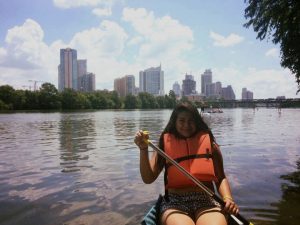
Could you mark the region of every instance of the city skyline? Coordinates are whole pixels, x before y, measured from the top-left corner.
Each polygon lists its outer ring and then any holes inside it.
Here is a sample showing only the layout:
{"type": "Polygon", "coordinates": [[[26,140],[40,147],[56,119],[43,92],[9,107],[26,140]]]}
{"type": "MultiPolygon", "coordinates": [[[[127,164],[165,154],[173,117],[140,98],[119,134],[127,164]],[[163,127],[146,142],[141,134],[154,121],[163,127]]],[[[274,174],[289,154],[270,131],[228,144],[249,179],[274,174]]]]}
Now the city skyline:
{"type": "MultiPolygon", "coordinates": [[[[271,42],[256,40],[256,33],[251,29],[243,28],[245,3],[232,0],[224,1],[217,0],[207,1],[155,1],[120,0],[108,1],[98,0],[94,1],[82,0],[75,1],[49,0],[41,2],[32,0],[24,1],[11,0],[0,3],[0,13],[5,20],[1,20],[0,33],[0,85],[8,84],[19,90],[25,85],[30,85],[29,80],[46,81],[58,85],[57,70],[59,49],[69,47],[78,51],[78,58],[88,59],[88,68],[96,74],[96,89],[104,89],[113,90],[114,79],[126,74],[133,74],[137,79],[135,83],[139,83],[139,71],[157,65],[162,65],[164,72],[164,89],[166,94],[171,89],[175,81],[181,81],[184,74],[193,74],[196,82],[200,84],[200,76],[207,67],[213,70],[215,80],[222,82],[223,86],[231,85],[235,91],[236,97],[240,98],[244,87],[255,93],[255,98],[275,98],[280,95],[289,98],[296,98],[297,85],[294,77],[288,69],[284,69],[280,67],[279,47],[271,42]]],[[[201,88],[197,85],[197,92],[201,93],[201,88]]]]}
{"type": "Polygon", "coordinates": [[[60,49],[60,63],[58,66],[58,91],[62,91],[66,88],[73,88],[71,89],[87,92],[95,91],[95,74],[91,72],[88,72],[87,67],[87,59],[77,59],[77,49],[66,48],[64,49],[60,49]]]}

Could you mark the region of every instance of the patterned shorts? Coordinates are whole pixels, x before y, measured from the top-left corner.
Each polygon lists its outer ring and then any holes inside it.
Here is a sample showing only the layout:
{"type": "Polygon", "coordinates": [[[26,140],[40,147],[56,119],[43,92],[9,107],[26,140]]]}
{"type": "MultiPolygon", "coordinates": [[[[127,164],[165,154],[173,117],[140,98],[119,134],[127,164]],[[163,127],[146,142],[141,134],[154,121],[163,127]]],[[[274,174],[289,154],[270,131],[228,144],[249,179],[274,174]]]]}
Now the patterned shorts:
{"type": "Polygon", "coordinates": [[[191,193],[177,194],[169,193],[168,195],[169,201],[164,197],[160,205],[160,212],[161,214],[168,209],[177,209],[184,212],[189,213],[187,214],[193,218],[194,218],[196,212],[200,209],[206,209],[218,207],[220,208],[220,204],[217,202],[212,198],[205,193],[203,192],[189,192],[191,193]]]}

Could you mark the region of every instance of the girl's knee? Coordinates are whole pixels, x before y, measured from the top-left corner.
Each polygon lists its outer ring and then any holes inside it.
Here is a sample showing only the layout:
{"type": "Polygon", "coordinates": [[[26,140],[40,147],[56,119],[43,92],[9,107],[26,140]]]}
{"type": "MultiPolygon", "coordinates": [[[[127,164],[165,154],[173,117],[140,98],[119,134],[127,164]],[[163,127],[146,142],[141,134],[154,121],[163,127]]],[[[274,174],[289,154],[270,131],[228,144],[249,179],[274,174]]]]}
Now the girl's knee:
{"type": "Polygon", "coordinates": [[[211,210],[209,211],[199,213],[199,217],[198,215],[196,222],[196,225],[203,225],[207,224],[214,225],[227,225],[227,221],[225,216],[222,212],[218,210],[212,211],[211,210]]]}
{"type": "Polygon", "coordinates": [[[192,219],[188,214],[188,213],[175,209],[168,209],[162,214],[160,219],[161,225],[180,225],[184,224],[189,225],[195,225],[194,221],[192,219]]]}

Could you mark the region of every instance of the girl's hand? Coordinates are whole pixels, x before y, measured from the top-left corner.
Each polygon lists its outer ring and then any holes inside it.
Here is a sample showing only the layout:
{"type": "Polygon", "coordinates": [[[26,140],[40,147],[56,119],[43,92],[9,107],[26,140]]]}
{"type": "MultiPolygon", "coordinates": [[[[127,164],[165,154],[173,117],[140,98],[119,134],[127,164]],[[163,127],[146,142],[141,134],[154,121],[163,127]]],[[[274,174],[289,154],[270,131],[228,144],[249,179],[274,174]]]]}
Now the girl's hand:
{"type": "Polygon", "coordinates": [[[239,211],[238,207],[235,203],[231,197],[224,197],[223,199],[225,203],[224,210],[225,212],[235,215],[237,215],[239,211]]]}
{"type": "Polygon", "coordinates": [[[148,149],[148,145],[144,140],[148,139],[149,137],[149,135],[148,134],[144,134],[142,130],[139,130],[136,134],[134,140],[135,144],[141,149],[139,150],[146,150],[148,149]]]}

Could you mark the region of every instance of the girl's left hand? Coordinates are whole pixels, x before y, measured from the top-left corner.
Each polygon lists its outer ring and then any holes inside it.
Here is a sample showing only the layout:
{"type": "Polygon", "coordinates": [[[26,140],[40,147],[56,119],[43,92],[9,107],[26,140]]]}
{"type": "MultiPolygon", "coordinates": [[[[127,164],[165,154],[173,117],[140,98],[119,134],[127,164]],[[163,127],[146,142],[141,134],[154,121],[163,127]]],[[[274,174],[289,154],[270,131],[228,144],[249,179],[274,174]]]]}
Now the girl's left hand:
{"type": "Polygon", "coordinates": [[[238,207],[233,200],[234,199],[225,198],[224,200],[225,204],[224,208],[225,212],[235,215],[237,215],[239,211],[238,207]]]}

